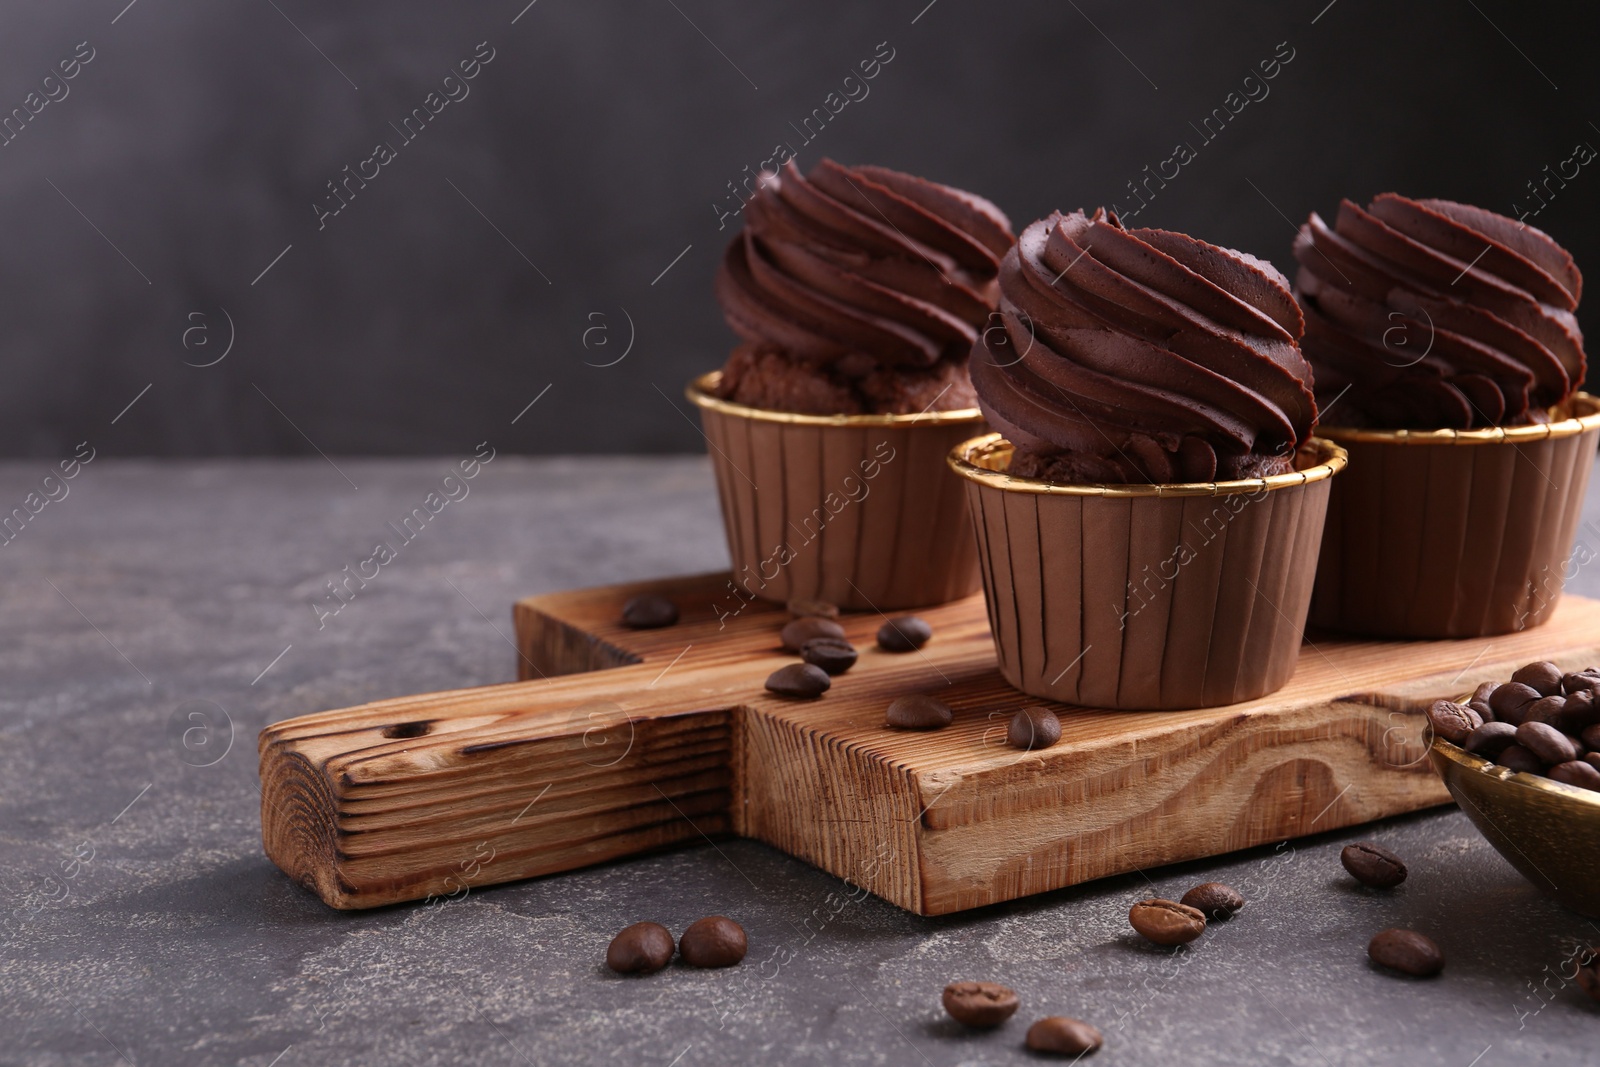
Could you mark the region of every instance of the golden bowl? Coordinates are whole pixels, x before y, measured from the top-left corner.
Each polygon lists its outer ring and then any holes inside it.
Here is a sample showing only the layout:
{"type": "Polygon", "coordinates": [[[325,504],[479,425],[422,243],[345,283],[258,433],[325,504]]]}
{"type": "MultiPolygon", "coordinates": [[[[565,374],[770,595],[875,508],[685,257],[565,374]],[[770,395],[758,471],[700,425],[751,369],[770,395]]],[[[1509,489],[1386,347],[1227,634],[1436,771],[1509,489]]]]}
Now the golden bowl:
{"type": "Polygon", "coordinates": [[[1510,771],[1435,736],[1430,747],[1430,760],[1459,806],[1495,849],[1536,887],[1575,912],[1600,918],[1600,792],[1569,786],[1539,775],[1510,771]]]}

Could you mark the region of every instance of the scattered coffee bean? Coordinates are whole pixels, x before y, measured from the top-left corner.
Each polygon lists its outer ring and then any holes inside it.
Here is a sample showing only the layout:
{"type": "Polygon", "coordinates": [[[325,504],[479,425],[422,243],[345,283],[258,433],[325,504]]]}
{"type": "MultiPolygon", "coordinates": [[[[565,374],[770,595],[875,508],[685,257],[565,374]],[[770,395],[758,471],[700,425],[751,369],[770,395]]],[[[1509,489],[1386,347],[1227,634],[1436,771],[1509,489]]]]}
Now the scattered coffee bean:
{"type": "Polygon", "coordinates": [[[1181,899],[1180,904],[1199,910],[1208,920],[1226,920],[1245,905],[1244,899],[1236,890],[1225,884],[1217,882],[1208,882],[1197,886],[1188,891],[1181,899]]]}
{"type": "Polygon", "coordinates": [[[1438,974],[1444,966],[1444,957],[1438,945],[1429,938],[1414,931],[1396,928],[1380,931],[1369,943],[1368,952],[1370,958],[1376,963],[1412,976],[1426,977],[1438,974]]]}
{"type": "Polygon", "coordinates": [[[831,687],[831,679],[825,671],[811,663],[799,663],[780,668],[767,677],[765,689],[782,696],[803,699],[813,699],[819,697],[831,687]]]}
{"type": "Polygon", "coordinates": [[[1498,720],[1511,722],[1514,726],[1523,722],[1524,710],[1533,702],[1544,696],[1536,690],[1522,683],[1513,682],[1498,687],[1489,699],[1489,703],[1498,720]]]}
{"type": "Polygon", "coordinates": [[[1546,722],[1529,719],[1516,729],[1516,743],[1528,750],[1545,764],[1559,764],[1578,759],[1578,747],[1568,736],[1546,722]]]}
{"type": "Polygon", "coordinates": [[[927,622],[917,616],[904,616],[887,621],[879,629],[876,636],[877,643],[883,650],[891,652],[910,652],[921,648],[931,638],[932,630],[927,622]]]}
{"type": "Polygon", "coordinates": [[[1542,773],[1546,764],[1530,750],[1519,744],[1509,745],[1494,759],[1494,763],[1515,772],[1534,774],[1542,773]]]}
{"type": "Polygon", "coordinates": [[[1528,686],[1544,696],[1562,693],[1563,672],[1556,664],[1545,661],[1526,664],[1513,674],[1511,681],[1528,686]]]}
{"type": "Polygon", "coordinates": [[[720,968],[738,964],[746,955],[748,944],[745,932],[739,924],[724,916],[710,916],[696,921],[682,935],[679,946],[684,962],[692,966],[703,968],[720,968]]]}
{"type": "Polygon", "coordinates": [[[1013,990],[997,983],[978,981],[961,981],[948,984],[942,994],[943,1006],[949,1015],[966,1026],[978,1028],[992,1028],[1000,1025],[1015,1013],[1020,1001],[1013,990]]]}
{"type": "Polygon", "coordinates": [[[1516,726],[1508,722],[1494,721],[1486,722],[1471,733],[1463,746],[1467,751],[1472,752],[1492,761],[1502,751],[1515,741],[1516,726]]]}
{"type": "Polygon", "coordinates": [[[626,927],[611,941],[606,954],[606,965],[615,972],[623,974],[647,974],[660,970],[670,962],[675,946],[670,932],[662,925],[652,922],[641,922],[626,927]]]}
{"type": "Polygon", "coordinates": [[[841,674],[848,670],[857,662],[858,654],[854,646],[844,639],[820,637],[808,641],[800,648],[800,653],[805,662],[819,667],[831,676],[841,674]]]}
{"type": "Polygon", "coordinates": [[[1600,767],[1595,766],[1600,760],[1600,754],[1588,754],[1597,757],[1597,762],[1591,762],[1588,758],[1560,763],[1550,768],[1547,773],[1550,779],[1566,784],[1594,791],[1600,792],[1600,767]]]}
{"type": "Polygon", "coordinates": [[[786,608],[791,615],[797,618],[812,617],[817,617],[833,620],[838,618],[841,610],[835,605],[824,601],[814,600],[795,599],[787,602],[786,608]]]}
{"type": "Polygon", "coordinates": [[[1482,719],[1472,708],[1446,700],[1440,700],[1431,705],[1426,713],[1435,735],[1457,745],[1462,744],[1475,728],[1482,725],[1482,719]]]}
{"type": "Polygon", "coordinates": [[[794,619],[784,626],[780,635],[782,647],[792,653],[799,653],[806,642],[818,638],[824,637],[840,640],[846,640],[845,630],[838,624],[828,619],[812,616],[794,619]]]}
{"type": "Polygon", "coordinates": [[[887,724],[892,727],[915,730],[931,730],[946,727],[953,721],[953,711],[949,706],[934,698],[919,693],[896,698],[889,706],[886,713],[887,724]]]}
{"type": "Polygon", "coordinates": [[[1098,1029],[1083,1021],[1059,1016],[1051,1016],[1039,1020],[1030,1027],[1025,1040],[1026,1047],[1034,1051],[1079,1056],[1098,1050],[1103,1044],[1103,1037],[1098,1029]]]}
{"type": "Polygon", "coordinates": [[[1356,880],[1369,887],[1384,889],[1392,888],[1404,882],[1408,874],[1406,865],[1397,855],[1372,842],[1359,842],[1345,847],[1341,852],[1340,859],[1343,866],[1356,880]]]}
{"type": "Polygon", "coordinates": [[[626,626],[636,629],[650,629],[671,626],[679,621],[679,611],[675,603],[666,597],[652,594],[634,596],[625,603],[622,614],[622,621],[626,626]]]}
{"type": "Polygon", "coordinates": [[[1200,936],[1206,928],[1206,916],[1195,907],[1163,899],[1147,899],[1136,903],[1129,911],[1129,922],[1138,933],[1157,945],[1172,946],[1187,943],[1200,936]]]}
{"type": "Polygon", "coordinates": [[[1007,741],[1011,746],[1025,750],[1047,748],[1059,741],[1061,734],[1061,725],[1058,717],[1050,709],[1040,706],[1028,706],[1017,712],[1010,721],[1007,732],[1007,741]]]}
{"type": "Polygon", "coordinates": [[[1553,724],[1562,720],[1567,700],[1566,696],[1546,696],[1526,706],[1523,711],[1523,724],[1532,723],[1553,724]]]}
{"type": "Polygon", "coordinates": [[[1592,947],[1577,954],[1574,960],[1578,969],[1575,977],[1579,986],[1588,996],[1596,1001],[1600,1001],[1600,947],[1592,947]]]}
{"type": "Polygon", "coordinates": [[[1488,703],[1491,696],[1500,683],[1493,681],[1487,681],[1480,684],[1475,690],[1471,699],[1475,701],[1481,701],[1488,703]]]}

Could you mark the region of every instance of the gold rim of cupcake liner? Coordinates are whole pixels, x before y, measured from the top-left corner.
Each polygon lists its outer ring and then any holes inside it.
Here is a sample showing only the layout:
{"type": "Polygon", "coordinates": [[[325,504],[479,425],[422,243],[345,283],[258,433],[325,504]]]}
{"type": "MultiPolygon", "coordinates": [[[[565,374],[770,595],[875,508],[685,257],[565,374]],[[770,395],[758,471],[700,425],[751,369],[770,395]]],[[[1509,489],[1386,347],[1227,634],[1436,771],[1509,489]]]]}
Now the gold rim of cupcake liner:
{"type": "Polygon", "coordinates": [[[997,432],[970,439],[956,446],[947,456],[947,463],[957,474],[972,481],[1006,491],[1053,495],[1111,498],[1160,497],[1165,498],[1221,496],[1298,487],[1330,478],[1347,464],[1347,451],[1332,442],[1315,436],[1300,450],[1300,454],[1314,460],[1314,465],[1289,473],[1254,479],[1190,483],[1114,484],[1066,484],[1010,475],[1002,469],[1008,464],[1014,447],[997,432]]]}
{"type": "Polygon", "coordinates": [[[800,414],[753,407],[722,399],[715,394],[723,373],[719,370],[704,374],[692,380],[685,390],[685,396],[699,407],[717,411],[730,416],[767,422],[814,426],[880,426],[907,427],[915,425],[945,425],[980,422],[984,417],[978,408],[967,408],[911,414],[815,415],[800,414]]]}
{"type": "MultiPolygon", "coordinates": [[[[1572,414],[1561,420],[1539,424],[1466,430],[1445,429],[1432,431],[1412,430],[1377,430],[1321,425],[1317,427],[1318,435],[1338,442],[1379,443],[1402,445],[1446,445],[1523,444],[1572,436],[1600,427],[1600,399],[1579,390],[1564,405],[1572,414]]],[[[1553,415],[1560,413],[1560,406],[1551,410],[1553,415]]]]}

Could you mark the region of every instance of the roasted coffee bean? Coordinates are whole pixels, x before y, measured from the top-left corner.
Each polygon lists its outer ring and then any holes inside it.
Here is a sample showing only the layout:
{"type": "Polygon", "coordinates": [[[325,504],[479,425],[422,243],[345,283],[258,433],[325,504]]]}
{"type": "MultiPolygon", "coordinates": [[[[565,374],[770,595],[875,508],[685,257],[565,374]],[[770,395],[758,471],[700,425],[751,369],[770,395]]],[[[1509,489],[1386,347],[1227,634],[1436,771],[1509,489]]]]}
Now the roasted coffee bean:
{"type": "Polygon", "coordinates": [[[1543,697],[1526,706],[1523,711],[1523,724],[1532,723],[1554,724],[1562,721],[1567,698],[1558,695],[1543,697]]]}
{"type": "Polygon", "coordinates": [[[910,652],[921,648],[931,637],[932,629],[926,621],[916,616],[904,616],[886,621],[879,629],[876,636],[877,643],[883,650],[891,652],[910,652]]]}
{"type": "Polygon", "coordinates": [[[641,922],[626,927],[611,941],[606,954],[606,965],[615,972],[623,974],[647,974],[660,970],[670,962],[675,946],[670,932],[662,925],[652,922],[641,922]]]}
{"type": "Polygon", "coordinates": [[[1244,899],[1236,890],[1225,884],[1217,882],[1208,882],[1197,886],[1188,891],[1181,899],[1180,904],[1196,909],[1212,920],[1226,920],[1245,905],[1244,899]]]}
{"type": "Polygon", "coordinates": [[[1580,988],[1593,1000],[1600,1001],[1600,947],[1592,947],[1578,953],[1574,959],[1577,968],[1576,981],[1580,988]]]}
{"type": "Polygon", "coordinates": [[[1047,708],[1040,706],[1029,706],[1017,712],[1010,721],[1007,731],[1007,741],[1011,746],[1022,749],[1038,749],[1053,746],[1061,737],[1061,725],[1057,716],[1047,708]]]}
{"type": "Polygon", "coordinates": [[[746,955],[748,944],[745,932],[739,924],[724,916],[710,916],[696,921],[682,935],[678,946],[684,962],[694,967],[707,968],[720,968],[738,964],[746,955]]]}
{"type": "Polygon", "coordinates": [[[1486,722],[1471,733],[1463,746],[1467,751],[1472,752],[1492,761],[1503,749],[1515,742],[1516,726],[1507,722],[1493,721],[1486,722]]]}
{"type": "Polygon", "coordinates": [[[1498,688],[1500,683],[1496,681],[1487,681],[1480,684],[1475,690],[1471,699],[1477,701],[1481,701],[1488,703],[1493,691],[1498,688]]]}
{"type": "Polygon", "coordinates": [[[1580,757],[1581,761],[1600,769],[1600,752],[1589,752],[1580,757]]]}
{"type": "Polygon", "coordinates": [[[1059,1016],[1038,1019],[1028,1030],[1025,1040],[1026,1047],[1034,1051],[1079,1056],[1098,1050],[1103,1044],[1103,1037],[1098,1029],[1083,1021],[1059,1016]]]}
{"type": "Polygon", "coordinates": [[[857,662],[858,654],[854,646],[847,641],[835,638],[819,637],[805,642],[800,651],[802,658],[808,663],[819,667],[831,676],[841,674],[848,670],[857,662]]]}
{"type": "Polygon", "coordinates": [[[1550,779],[1566,784],[1594,791],[1600,791],[1600,768],[1586,759],[1563,762],[1552,767],[1546,772],[1550,779]]]}
{"type": "Polygon", "coordinates": [[[1130,923],[1137,932],[1155,944],[1169,946],[1187,943],[1200,936],[1206,928],[1206,916],[1195,907],[1168,900],[1155,898],[1140,901],[1131,908],[1129,914],[1130,923]]]}
{"type": "Polygon", "coordinates": [[[887,724],[892,727],[915,730],[931,730],[946,727],[953,721],[953,711],[949,706],[934,698],[919,693],[896,698],[889,706],[886,713],[887,724]]]}
{"type": "Polygon", "coordinates": [[[1376,934],[1368,946],[1369,957],[1376,963],[1412,976],[1426,977],[1438,974],[1444,966],[1444,956],[1438,945],[1426,936],[1411,930],[1391,928],[1376,934]]]}
{"type": "Polygon", "coordinates": [[[807,641],[823,637],[839,640],[846,640],[845,630],[837,623],[827,619],[813,616],[794,619],[784,626],[780,635],[782,647],[792,653],[799,653],[807,641]]]}
{"type": "Polygon", "coordinates": [[[788,601],[786,605],[787,611],[796,618],[817,617],[833,620],[838,618],[841,610],[835,605],[824,601],[798,599],[788,601]]]}
{"type": "Polygon", "coordinates": [[[1343,866],[1356,880],[1369,887],[1384,889],[1392,888],[1404,882],[1408,872],[1405,864],[1397,855],[1372,842],[1359,842],[1345,847],[1341,852],[1340,859],[1343,866]]]}
{"type": "Polygon", "coordinates": [[[665,627],[675,624],[679,619],[679,611],[675,603],[666,597],[652,594],[646,594],[631,598],[625,603],[622,614],[623,623],[633,629],[649,629],[665,627]]]}
{"type": "Polygon", "coordinates": [[[1566,697],[1560,716],[1550,723],[1566,733],[1577,735],[1590,726],[1600,722],[1600,699],[1594,690],[1581,690],[1566,697]]]}
{"type": "Polygon", "coordinates": [[[781,696],[804,699],[813,699],[819,697],[831,687],[831,679],[825,671],[811,663],[790,664],[773,672],[766,680],[765,689],[781,696]]]}
{"type": "Polygon", "coordinates": [[[966,1026],[978,1028],[992,1028],[1000,1025],[1015,1013],[1019,1005],[1017,994],[1009,988],[993,982],[977,981],[961,981],[948,984],[942,993],[942,1004],[949,1015],[966,1026]]]}
{"type": "Polygon", "coordinates": [[[1472,708],[1441,699],[1430,706],[1426,714],[1436,736],[1457,745],[1462,744],[1475,728],[1482,725],[1482,719],[1472,708]]]}
{"type": "Polygon", "coordinates": [[[1572,739],[1546,722],[1529,720],[1518,727],[1516,733],[1517,744],[1530,751],[1545,764],[1558,764],[1577,759],[1579,750],[1572,739]]]}
{"type": "Polygon", "coordinates": [[[1592,750],[1600,750],[1600,724],[1596,724],[1585,728],[1580,735],[1585,746],[1592,750]]]}
{"type": "Polygon", "coordinates": [[[1563,672],[1556,664],[1545,661],[1528,664],[1516,671],[1510,681],[1528,686],[1545,696],[1562,693],[1563,672]]]}
{"type": "Polygon", "coordinates": [[[1600,673],[1594,668],[1586,668],[1582,671],[1571,673],[1564,676],[1562,680],[1562,691],[1569,696],[1581,691],[1593,691],[1600,687],[1600,673]]]}
{"type": "Polygon", "coordinates": [[[1466,705],[1478,714],[1482,722],[1486,722],[1495,721],[1495,716],[1493,711],[1487,701],[1483,700],[1474,699],[1468,701],[1466,705]]]}
{"type": "Polygon", "coordinates": [[[1543,694],[1525,684],[1513,682],[1498,687],[1489,699],[1489,703],[1495,714],[1497,720],[1510,722],[1514,725],[1520,725],[1524,717],[1524,709],[1533,702],[1541,698],[1543,694]]]}
{"type": "Polygon", "coordinates": [[[1546,763],[1530,750],[1520,744],[1513,744],[1506,747],[1492,762],[1514,772],[1537,774],[1543,773],[1546,763]]]}

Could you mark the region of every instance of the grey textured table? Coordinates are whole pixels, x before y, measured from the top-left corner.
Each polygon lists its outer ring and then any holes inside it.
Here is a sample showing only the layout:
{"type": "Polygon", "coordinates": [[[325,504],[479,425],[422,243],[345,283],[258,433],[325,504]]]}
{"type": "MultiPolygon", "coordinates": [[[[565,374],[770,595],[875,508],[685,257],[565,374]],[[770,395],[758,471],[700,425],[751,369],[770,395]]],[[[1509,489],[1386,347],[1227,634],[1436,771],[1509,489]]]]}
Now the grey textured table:
{"type": "MultiPolygon", "coordinates": [[[[726,565],[706,464],[689,459],[525,461],[502,455],[355,599],[320,627],[310,602],[440,483],[451,461],[294,461],[162,464],[97,459],[0,551],[0,866],[6,887],[0,957],[0,1064],[676,1064],[996,1064],[1028,1061],[1020,1043],[1029,1017],[1060,1012],[1094,1021],[1107,1035],[1098,1064],[1471,1065],[1599,1063],[1600,1007],[1554,976],[1574,944],[1600,941],[1600,927],[1542,899],[1451,809],[1080,887],[952,918],[918,919],[760,844],[729,841],[478,892],[446,905],[336,914],[283,877],[260,852],[255,734],[268,721],[388,696],[513,679],[508,604],[524,594],[726,565]],[[624,924],[651,917],[676,930],[710,912],[736,916],[750,932],[751,954],[739,969],[619,979],[601,966],[607,940],[624,924]],[[1180,953],[1141,944],[1125,923],[1129,903],[1211,879],[1236,883],[1252,898],[1247,910],[1180,953]],[[941,986],[958,976],[1002,980],[1022,994],[1021,1015],[993,1034],[961,1033],[938,1009],[941,986]],[[1421,928],[1443,944],[1450,962],[1441,978],[1421,982],[1380,975],[1365,960],[1367,938],[1389,924],[1421,928]],[[1376,839],[1410,861],[1411,879],[1389,895],[1356,889],[1336,861],[1342,843],[1376,839]],[[173,730],[200,729],[185,748],[173,730]]],[[[46,471],[42,464],[0,465],[0,503],[20,503],[46,471]]],[[[1600,568],[1586,567],[1573,585],[1600,594],[1600,568]]]]}

